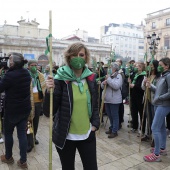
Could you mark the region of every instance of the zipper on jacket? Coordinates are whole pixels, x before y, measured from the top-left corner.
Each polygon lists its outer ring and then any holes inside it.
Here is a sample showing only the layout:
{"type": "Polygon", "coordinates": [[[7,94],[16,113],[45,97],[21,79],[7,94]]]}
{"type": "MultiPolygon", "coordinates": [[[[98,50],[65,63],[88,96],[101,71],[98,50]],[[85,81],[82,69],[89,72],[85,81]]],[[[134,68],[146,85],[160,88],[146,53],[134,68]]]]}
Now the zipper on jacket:
{"type": "MultiPolygon", "coordinates": [[[[67,87],[68,95],[70,106],[70,116],[71,114],[71,106],[70,97],[68,85],[66,82],[67,87]]],[[[65,144],[66,140],[67,137],[66,137],[62,148],[61,148],[62,150],[65,144]]],[[[70,120],[68,124],[68,126],[69,126],[71,119],[70,117],[70,120]]],[[[69,128],[67,128],[67,134],[68,136],[68,132],[69,128]]]]}

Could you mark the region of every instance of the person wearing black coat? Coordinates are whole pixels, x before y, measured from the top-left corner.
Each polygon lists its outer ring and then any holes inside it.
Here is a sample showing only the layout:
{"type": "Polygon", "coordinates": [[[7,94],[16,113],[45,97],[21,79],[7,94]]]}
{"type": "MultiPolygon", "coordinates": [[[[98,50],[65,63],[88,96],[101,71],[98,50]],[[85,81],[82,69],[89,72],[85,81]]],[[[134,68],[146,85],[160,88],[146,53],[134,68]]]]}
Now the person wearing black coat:
{"type": "Polygon", "coordinates": [[[9,69],[4,77],[0,82],[0,93],[4,91],[5,91],[5,102],[4,125],[5,147],[5,154],[1,156],[1,161],[5,163],[10,164],[14,163],[14,160],[12,156],[13,138],[13,133],[15,126],[17,129],[18,138],[19,140],[20,158],[17,163],[19,167],[23,168],[27,168],[27,157],[26,153],[27,149],[27,145],[26,128],[27,120],[31,110],[30,89],[31,78],[29,73],[27,69],[23,68],[24,64],[28,62],[26,61],[22,55],[23,54],[17,53],[11,53],[9,56],[9,69]]]}
{"type": "MultiPolygon", "coordinates": [[[[65,58],[68,65],[61,67],[57,70],[57,74],[53,80],[53,76],[48,76],[46,83],[47,91],[52,88],[54,88],[53,112],[55,117],[53,127],[53,133],[52,138],[55,145],[61,161],[62,166],[62,170],[75,170],[75,154],[77,149],[81,157],[84,169],[89,170],[97,170],[96,140],[95,132],[99,127],[100,122],[98,110],[98,90],[96,80],[96,75],[89,70],[84,64],[89,62],[89,51],[85,45],[81,43],[74,43],[69,46],[65,53],[65,58]]],[[[48,113],[49,107],[49,100],[50,94],[46,92],[45,98],[43,106],[46,111],[43,113],[48,113]]]]}
{"type": "MultiPolygon", "coordinates": [[[[138,117],[138,113],[139,113],[140,119],[140,126],[142,122],[143,108],[143,101],[144,91],[141,87],[142,82],[144,78],[145,75],[146,77],[146,72],[144,70],[144,63],[137,63],[135,69],[134,67],[134,71],[136,71],[136,73],[133,79],[134,80],[129,80],[130,84],[130,91],[131,109],[132,123],[132,127],[131,131],[133,132],[137,132],[139,127],[138,117]]],[[[144,125],[142,131],[144,134],[145,130],[144,125]]]]}

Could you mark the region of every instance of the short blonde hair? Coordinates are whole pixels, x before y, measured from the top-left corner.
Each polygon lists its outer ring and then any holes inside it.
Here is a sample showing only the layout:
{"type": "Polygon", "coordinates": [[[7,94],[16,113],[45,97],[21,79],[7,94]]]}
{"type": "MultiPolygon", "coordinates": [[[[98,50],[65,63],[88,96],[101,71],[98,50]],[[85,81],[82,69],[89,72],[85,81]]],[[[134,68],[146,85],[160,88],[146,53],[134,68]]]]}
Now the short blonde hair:
{"type": "Polygon", "coordinates": [[[143,72],[145,69],[145,64],[142,62],[137,62],[136,65],[139,65],[142,69],[143,72]]]}
{"type": "Polygon", "coordinates": [[[83,49],[85,50],[86,59],[85,63],[86,62],[88,65],[90,61],[90,53],[86,46],[82,43],[78,42],[76,43],[74,43],[69,46],[68,47],[64,53],[65,60],[68,65],[70,66],[70,57],[73,56],[77,56],[80,50],[83,49]]]}

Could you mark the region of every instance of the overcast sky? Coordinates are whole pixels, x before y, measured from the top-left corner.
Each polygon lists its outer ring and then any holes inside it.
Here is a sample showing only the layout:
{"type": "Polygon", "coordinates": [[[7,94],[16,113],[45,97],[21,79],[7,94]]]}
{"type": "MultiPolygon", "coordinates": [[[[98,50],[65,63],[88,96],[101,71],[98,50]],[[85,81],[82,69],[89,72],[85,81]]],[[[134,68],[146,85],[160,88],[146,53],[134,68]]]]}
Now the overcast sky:
{"type": "Polygon", "coordinates": [[[139,25],[142,20],[145,25],[144,20],[148,14],[156,11],[170,7],[170,0],[115,0],[2,0],[0,7],[0,25],[3,25],[6,19],[8,25],[18,25],[17,21],[21,19],[21,15],[25,19],[33,20],[35,18],[38,23],[40,24],[39,27],[40,28],[48,29],[49,25],[49,10],[52,10],[52,33],[55,38],[61,38],[68,35],[72,34],[72,31],[79,29],[87,31],[89,36],[99,38],[100,34],[100,27],[104,25],[108,25],[110,23],[118,23],[118,24],[126,22],[139,25]]]}

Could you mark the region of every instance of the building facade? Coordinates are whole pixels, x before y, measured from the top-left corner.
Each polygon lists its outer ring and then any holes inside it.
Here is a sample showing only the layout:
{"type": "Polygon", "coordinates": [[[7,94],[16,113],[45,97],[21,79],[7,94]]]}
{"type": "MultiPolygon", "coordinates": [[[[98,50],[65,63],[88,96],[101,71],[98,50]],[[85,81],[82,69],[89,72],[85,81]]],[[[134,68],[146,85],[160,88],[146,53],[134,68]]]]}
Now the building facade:
{"type": "Polygon", "coordinates": [[[116,55],[119,55],[123,57],[123,58],[127,57],[127,56],[136,61],[141,60],[143,60],[144,56],[144,42],[143,27],[142,23],[140,26],[136,26],[133,24],[128,23],[122,24],[118,24],[112,23],[108,25],[110,26],[102,26],[100,31],[101,43],[106,44],[110,44],[115,49],[116,55]]]}
{"type": "MultiPolygon", "coordinates": [[[[30,22],[22,19],[23,20],[18,21],[19,26],[9,25],[5,24],[2,26],[0,26],[0,56],[4,56],[5,52],[7,54],[11,52],[19,52],[23,54],[25,58],[30,59],[37,59],[39,63],[40,64],[44,66],[48,64],[48,56],[45,55],[45,51],[47,46],[46,43],[46,38],[49,34],[49,30],[45,29],[39,29],[38,27],[39,23],[36,22],[36,20],[30,22]]],[[[64,62],[64,59],[63,54],[68,45],[73,43],[75,41],[67,40],[58,40],[53,37],[52,40],[52,56],[57,65],[61,66],[64,62]]],[[[110,45],[106,45],[102,44],[94,43],[83,42],[88,48],[90,50],[91,56],[95,56],[95,57],[99,62],[99,59],[105,63],[107,62],[106,60],[110,55],[110,45]]],[[[82,40],[77,40],[77,41],[81,41],[82,40]]]]}
{"type": "Polygon", "coordinates": [[[145,48],[148,52],[150,55],[149,46],[147,43],[147,37],[148,35],[152,35],[155,32],[157,36],[161,37],[160,38],[160,42],[158,46],[157,52],[155,56],[158,60],[159,59],[163,57],[170,57],[170,8],[166,8],[166,9],[161,10],[151,13],[147,14],[147,18],[145,18],[146,24],[146,26],[144,30],[145,39],[145,43],[147,44],[145,48]]]}

